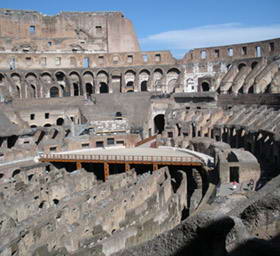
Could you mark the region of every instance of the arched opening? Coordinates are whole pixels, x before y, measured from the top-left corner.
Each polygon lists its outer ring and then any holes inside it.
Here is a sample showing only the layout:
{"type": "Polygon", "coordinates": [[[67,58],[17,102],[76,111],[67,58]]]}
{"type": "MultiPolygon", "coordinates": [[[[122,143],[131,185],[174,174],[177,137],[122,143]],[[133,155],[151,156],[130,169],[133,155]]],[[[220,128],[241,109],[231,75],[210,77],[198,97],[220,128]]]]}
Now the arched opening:
{"type": "Polygon", "coordinates": [[[43,126],[45,127],[51,127],[51,124],[48,123],[43,126]]]}
{"type": "Polygon", "coordinates": [[[253,94],[254,92],[254,88],[255,87],[251,86],[248,91],[249,94],[253,94]]]}
{"type": "Polygon", "coordinates": [[[51,87],[50,90],[50,97],[59,97],[59,89],[56,87],[51,87]]]}
{"type": "Polygon", "coordinates": [[[254,61],[251,65],[251,68],[254,69],[258,64],[259,63],[255,61],[255,63],[254,61]]]}
{"type": "Polygon", "coordinates": [[[88,83],[86,83],[86,92],[88,96],[92,95],[94,93],[93,86],[92,84],[88,83]]]}
{"type": "Polygon", "coordinates": [[[56,125],[61,126],[64,124],[64,119],[62,118],[58,118],[56,122],[56,125]]]}
{"type": "Polygon", "coordinates": [[[164,129],[165,123],[164,115],[162,114],[158,114],[160,115],[155,116],[154,121],[154,132],[160,134],[161,134],[164,129]]]}
{"type": "Polygon", "coordinates": [[[57,199],[53,199],[53,201],[54,205],[58,205],[59,204],[59,200],[57,199]]]}
{"type": "Polygon", "coordinates": [[[55,74],[57,81],[64,81],[65,77],[65,74],[61,72],[58,72],[55,74]]]}
{"type": "Polygon", "coordinates": [[[129,81],[128,83],[127,81],[126,88],[127,88],[126,92],[134,92],[134,82],[133,81],[129,81]]]}
{"type": "Polygon", "coordinates": [[[246,67],[246,64],[242,63],[241,62],[238,66],[238,68],[239,72],[242,68],[246,67]]]}
{"type": "Polygon", "coordinates": [[[2,173],[0,173],[0,179],[4,177],[4,174],[2,173]]]}
{"type": "Polygon", "coordinates": [[[101,82],[100,85],[100,93],[109,93],[109,89],[107,84],[103,82],[101,82]]]}
{"type": "Polygon", "coordinates": [[[14,83],[16,87],[16,88],[17,95],[16,95],[19,99],[21,96],[21,92],[20,88],[21,82],[21,78],[17,73],[13,73],[12,75],[11,73],[11,78],[14,83]]]}
{"type": "Polygon", "coordinates": [[[13,170],[12,177],[14,177],[19,174],[20,174],[21,171],[18,169],[14,171],[13,170]]]}
{"type": "Polygon", "coordinates": [[[46,84],[51,84],[52,82],[52,77],[49,73],[45,72],[41,74],[40,75],[41,81],[46,84]]]}
{"type": "Polygon", "coordinates": [[[37,128],[37,126],[35,125],[31,125],[30,128],[37,128]]]}
{"type": "Polygon", "coordinates": [[[141,84],[141,91],[147,91],[147,81],[143,81],[141,84]]]}
{"type": "Polygon", "coordinates": [[[210,86],[208,82],[203,82],[201,86],[202,86],[202,91],[205,92],[209,91],[210,90],[210,86]]]}
{"type": "Polygon", "coordinates": [[[73,83],[74,95],[75,96],[79,96],[79,85],[77,83],[73,83]]]}
{"type": "Polygon", "coordinates": [[[133,87],[134,86],[134,82],[133,81],[129,81],[126,86],[129,87],[133,87]]]}

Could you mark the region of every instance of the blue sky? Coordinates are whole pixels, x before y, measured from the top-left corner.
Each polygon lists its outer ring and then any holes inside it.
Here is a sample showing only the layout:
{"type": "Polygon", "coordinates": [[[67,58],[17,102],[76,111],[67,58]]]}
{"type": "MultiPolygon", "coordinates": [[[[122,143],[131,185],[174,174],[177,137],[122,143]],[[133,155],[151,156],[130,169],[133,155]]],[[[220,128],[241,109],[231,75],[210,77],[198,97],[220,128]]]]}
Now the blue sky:
{"type": "Polygon", "coordinates": [[[51,0],[46,1],[32,0],[27,1],[17,0],[10,0],[0,5],[4,8],[35,10],[50,15],[63,11],[121,11],[133,22],[135,30],[140,41],[142,50],[171,50],[176,57],[181,57],[188,49],[203,47],[263,40],[276,37],[280,37],[280,0],[185,0],[168,1],[164,0],[143,0],[139,1],[127,0],[81,0],[77,1],[51,0]]]}

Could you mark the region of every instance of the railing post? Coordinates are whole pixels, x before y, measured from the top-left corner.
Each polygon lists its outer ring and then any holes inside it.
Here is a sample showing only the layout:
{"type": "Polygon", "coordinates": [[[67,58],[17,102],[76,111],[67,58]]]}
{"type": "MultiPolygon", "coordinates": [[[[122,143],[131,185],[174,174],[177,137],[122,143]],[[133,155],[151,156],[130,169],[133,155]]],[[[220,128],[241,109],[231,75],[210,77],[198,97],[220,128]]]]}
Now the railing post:
{"type": "Polygon", "coordinates": [[[110,174],[109,171],[109,166],[108,162],[104,162],[104,180],[105,182],[108,178],[110,174]]]}
{"type": "Polygon", "coordinates": [[[82,168],[82,163],[78,161],[77,163],[76,161],[76,166],[77,170],[82,168]]]}
{"type": "Polygon", "coordinates": [[[129,171],[130,169],[130,164],[129,163],[125,163],[125,171],[129,171]]]}
{"type": "Polygon", "coordinates": [[[153,171],[159,170],[158,169],[158,164],[153,164],[153,171]]]}

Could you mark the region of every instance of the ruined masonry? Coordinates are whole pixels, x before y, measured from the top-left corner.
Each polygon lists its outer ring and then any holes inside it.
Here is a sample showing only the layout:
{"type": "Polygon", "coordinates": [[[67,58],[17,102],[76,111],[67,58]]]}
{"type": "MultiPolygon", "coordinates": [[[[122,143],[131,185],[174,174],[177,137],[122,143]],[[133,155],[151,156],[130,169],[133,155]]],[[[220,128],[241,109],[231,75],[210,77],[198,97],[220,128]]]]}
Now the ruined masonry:
{"type": "Polygon", "coordinates": [[[132,23],[121,12],[62,12],[51,17],[34,11],[0,9],[0,256],[71,256],[109,256],[202,255],[217,256],[280,255],[280,178],[280,39],[189,50],[182,59],[175,59],[169,51],[141,51],[132,23]]]}

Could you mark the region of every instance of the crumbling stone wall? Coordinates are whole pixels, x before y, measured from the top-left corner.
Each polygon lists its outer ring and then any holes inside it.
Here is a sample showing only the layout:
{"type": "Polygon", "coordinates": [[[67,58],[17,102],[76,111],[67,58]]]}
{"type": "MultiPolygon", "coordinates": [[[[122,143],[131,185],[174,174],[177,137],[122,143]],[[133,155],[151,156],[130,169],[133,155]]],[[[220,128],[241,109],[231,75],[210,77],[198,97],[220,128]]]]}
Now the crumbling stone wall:
{"type": "Polygon", "coordinates": [[[152,174],[147,174],[137,177],[133,171],[126,173],[110,176],[108,182],[98,182],[92,173],[87,173],[83,169],[68,173],[64,170],[59,170],[51,166],[43,166],[22,172],[12,178],[10,183],[4,184],[1,188],[2,203],[1,207],[1,237],[6,237],[1,240],[0,251],[0,256],[17,252],[22,255],[32,255],[36,251],[40,254],[40,248],[45,246],[50,253],[62,247],[69,253],[78,253],[87,250],[96,255],[109,255],[120,250],[143,242],[151,239],[156,235],[172,228],[180,222],[183,210],[187,205],[186,197],[187,189],[187,182],[185,173],[180,173],[181,178],[176,190],[172,187],[170,175],[167,168],[160,169],[152,174]]]}

